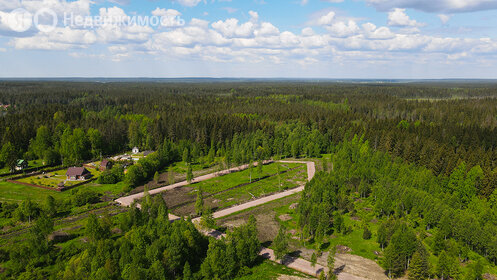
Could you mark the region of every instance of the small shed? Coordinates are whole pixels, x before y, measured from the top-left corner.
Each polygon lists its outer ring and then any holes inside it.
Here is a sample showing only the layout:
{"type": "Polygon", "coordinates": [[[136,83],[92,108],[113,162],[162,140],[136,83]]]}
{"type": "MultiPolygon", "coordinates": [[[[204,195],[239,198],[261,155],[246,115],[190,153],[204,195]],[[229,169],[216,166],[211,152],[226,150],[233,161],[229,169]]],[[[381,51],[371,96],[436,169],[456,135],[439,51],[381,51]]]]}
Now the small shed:
{"type": "Polygon", "coordinates": [[[113,164],[111,161],[107,160],[103,160],[100,164],[99,170],[100,169],[102,171],[108,170],[112,168],[113,164]]]}
{"type": "Polygon", "coordinates": [[[140,152],[138,147],[134,147],[132,150],[133,155],[134,154],[138,154],[140,152]]]}
{"type": "Polygon", "coordinates": [[[20,171],[25,169],[29,167],[28,161],[21,159],[19,159],[16,163],[15,169],[16,171],[20,171]]]}
{"type": "Polygon", "coordinates": [[[155,151],[144,151],[143,154],[144,157],[146,157],[154,152],[155,151]]]}
{"type": "Polygon", "coordinates": [[[86,168],[82,167],[72,167],[70,168],[69,168],[66,174],[67,178],[67,180],[84,180],[82,181],[89,179],[92,175],[86,168]]]}

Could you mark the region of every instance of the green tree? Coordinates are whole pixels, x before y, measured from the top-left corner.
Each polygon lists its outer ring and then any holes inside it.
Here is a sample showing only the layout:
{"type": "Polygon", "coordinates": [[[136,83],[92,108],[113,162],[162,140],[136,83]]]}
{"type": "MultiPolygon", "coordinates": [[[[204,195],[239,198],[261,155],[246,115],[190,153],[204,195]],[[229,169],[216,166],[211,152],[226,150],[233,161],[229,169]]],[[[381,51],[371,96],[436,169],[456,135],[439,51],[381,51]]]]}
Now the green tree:
{"type": "Polygon", "coordinates": [[[44,208],[46,214],[50,217],[51,217],[55,216],[57,212],[55,199],[50,195],[46,197],[44,208]]]}
{"type": "Polygon", "coordinates": [[[194,177],[192,169],[191,164],[188,164],[187,172],[186,175],[186,179],[189,184],[193,182],[194,177]]]}
{"type": "Polygon", "coordinates": [[[183,271],[183,280],[193,280],[194,278],[191,270],[190,265],[187,260],[184,266],[183,271]]]}
{"type": "Polygon", "coordinates": [[[154,181],[157,185],[159,182],[160,176],[157,170],[154,175],[154,181]]]}
{"type": "Polygon", "coordinates": [[[9,168],[10,171],[14,170],[17,162],[17,152],[14,146],[14,145],[9,142],[8,142],[3,145],[1,150],[0,151],[0,164],[3,164],[3,166],[9,168]]]}
{"type": "Polygon", "coordinates": [[[337,278],[336,274],[334,273],[335,269],[335,262],[336,248],[334,245],[330,250],[328,254],[327,261],[328,275],[328,279],[331,280],[336,280],[337,278]]]}
{"type": "Polygon", "coordinates": [[[168,181],[169,185],[171,185],[175,183],[175,174],[173,170],[171,169],[173,168],[169,168],[168,173],[168,181]]]}
{"type": "Polygon", "coordinates": [[[313,254],[311,256],[311,266],[314,267],[316,266],[317,260],[317,256],[315,252],[313,252],[313,254]]]}
{"type": "Polygon", "coordinates": [[[204,211],[204,205],[203,192],[201,186],[199,186],[197,190],[197,195],[195,205],[195,211],[198,216],[201,216],[204,211]]]}
{"type": "Polygon", "coordinates": [[[428,270],[429,272],[429,265],[428,260],[426,254],[421,254],[417,251],[418,252],[415,252],[410,263],[408,271],[408,276],[409,280],[422,280],[427,279],[429,275],[428,270]]]}
{"type": "Polygon", "coordinates": [[[37,133],[35,138],[31,140],[30,147],[32,151],[39,159],[43,159],[45,155],[45,151],[49,150],[50,149],[52,145],[51,134],[50,130],[45,126],[41,126],[37,129],[37,133]]]}
{"type": "Polygon", "coordinates": [[[439,256],[439,259],[436,268],[436,272],[438,276],[439,276],[441,280],[450,279],[450,277],[453,276],[452,266],[453,268],[453,262],[450,256],[448,256],[446,252],[442,251],[439,256]]]}
{"type": "Polygon", "coordinates": [[[368,226],[366,224],[364,227],[362,238],[363,236],[363,239],[367,240],[371,239],[372,235],[371,231],[370,231],[368,226]]]}
{"type": "Polygon", "coordinates": [[[274,243],[273,248],[274,246],[274,253],[277,259],[282,259],[288,252],[288,237],[286,233],[286,230],[283,225],[280,225],[280,227],[278,233],[273,242],[274,243]]]}
{"type": "Polygon", "coordinates": [[[86,227],[85,230],[85,234],[90,240],[95,241],[106,238],[111,235],[110,234],[110,227],[109,222],[107,219],[103,219],[99,220],[95,214],[90,214],[87,219],[86,227]]]}

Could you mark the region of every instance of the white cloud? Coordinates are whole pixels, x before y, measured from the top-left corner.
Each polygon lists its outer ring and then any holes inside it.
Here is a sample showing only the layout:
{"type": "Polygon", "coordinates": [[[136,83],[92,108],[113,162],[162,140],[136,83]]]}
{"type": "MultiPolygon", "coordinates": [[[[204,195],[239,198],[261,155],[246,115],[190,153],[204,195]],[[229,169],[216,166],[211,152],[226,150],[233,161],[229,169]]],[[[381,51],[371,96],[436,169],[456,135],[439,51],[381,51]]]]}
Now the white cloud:
{"type": "Polygon", "coordinates": [[[360,29],[354,20],[349,20],[348,22],[344,22],[342,21],[336,22],[329,26],[326,26],[326,28],[333,36],[340,37],[349,37],[356,34],[360,31],[360,29]]]}
{"type": "Polygon", "coordinates": [[[396,8],[394,9],[388,13],[388,25],[393,26],[398,26],[403,27],[407,26],[414,27],[422,26],[423,24],[418,23],[416,20],[410,19],[410,17],[405,13],[405,9],[400,8],[396,8]]]}
{"type": "Polygon", "coordinates": [[[178,11],[173,9],[157,8],[152,12],[153,17],[154,16],[159,16],[161,19],[160,24],[161,22],[161,26],[166,27],[173,27],[182,26],[183,22],[181,18],[180,19],[181,13],[178,11]]]}
{"type": "Polygon", "coordinates": [[[334,11],[330,11],[325,15],[321,16],[317,21],[317,24],[320,25],[330,25],[333,21],[336,15],[334,11]]]}
{"type": "Polygon", "coordinates": [[[202,3],[202,0],[177,0],[175,1],[184,6],[191,7],[197,6],[201,1],[202,3]]]}
{"type": "Polygon", "coordinates": [[[385,27],[383,27],[377,28],[375,24],[370,23],[366,23],[362,25],[366,38],[373,39],[390,39],[395,37],[395,34],[391,32],[389,28],[385,27]]]}
{"type": "Polygon", "coordinates": [[[427,12],[440,13],[438,12],[449,13],[455,13],[476,11],[497,9],[497,1],[493,0],[365,0],[376,8],[385,11],[394,8],[411,8],[427,12]]]}
{"type": "Polygon", "coordinates": [[[450,20],[451,16],[452,15],[440,14],[438,16],[441,21],[444,24],[448,24],[446,23],[450,20]]]}

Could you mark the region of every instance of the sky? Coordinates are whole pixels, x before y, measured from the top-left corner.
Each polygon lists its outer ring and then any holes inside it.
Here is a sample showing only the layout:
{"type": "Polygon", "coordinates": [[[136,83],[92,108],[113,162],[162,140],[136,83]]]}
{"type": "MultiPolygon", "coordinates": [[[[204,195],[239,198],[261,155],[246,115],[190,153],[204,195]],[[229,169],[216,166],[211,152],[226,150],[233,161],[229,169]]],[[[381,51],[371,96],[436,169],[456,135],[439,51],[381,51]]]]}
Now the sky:
{"type": "Polygon", "coordinates": [[[203,77],[373,79],[437,79],[458,78],[497,79],[497,0],[217,0],[0,0],[0,77],[152,77],[156,78],[203,77]]]}

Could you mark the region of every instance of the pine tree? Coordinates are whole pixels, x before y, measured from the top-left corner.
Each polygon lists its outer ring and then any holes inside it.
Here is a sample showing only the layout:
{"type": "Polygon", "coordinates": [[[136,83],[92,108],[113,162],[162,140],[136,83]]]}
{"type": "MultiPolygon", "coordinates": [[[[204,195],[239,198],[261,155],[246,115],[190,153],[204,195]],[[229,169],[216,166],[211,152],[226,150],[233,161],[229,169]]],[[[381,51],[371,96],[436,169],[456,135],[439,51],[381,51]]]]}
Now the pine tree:
{"type": "Polygon", "coordinates": [[[154,175],[154,181],[157,185],[159,182],[160,176],[157,170],[154,175]]]}
{"type": "Polygon", "coordinates": [[[193,278],[193,274],[192,274],[190,266],[188,262],[186,262],[183,269],[183,280],[191,280],[195,279],[193,278]]]}
{"type": "Polygon", "coordinates": [[[368,227],[366,226],[364,226],[363,237],[362,235],[363,239],[367,240],[371,239],[372,235],[372,234],[368,227]]]}
{"type": "Polygon", "coordinates": [[[277,259],[281,259],[287,254],[288,250],[288,238],[286,234],[286,230],[285,230],[284,226],[280,226],[278,233],[274,240],[274,252],[277,259]]]}
{"type": "Polygon", "coordinates": [[[335,268],[335,260],[336,248],[334,245],[329,252],[327,260],[328,274],[328,278],[329,280],[333,280],[337,279],[337,277],[335,273],[334,274],[335,268]]]}
{"type": "Polygon", "coordinates": [[[421,254],[417,251],[413,256],[409,266],[408,275],[409,280],[423,280],[428,278],[428,272],[429,268],[428,265],[428,261],[425,254],[421,254]]]}
{"type": "Polygon", "coordinates": [[[314,267],[316,266],[317,260],[317,256],[315,252],[314,251],[311,257],[311,266],[314,267]]]}
{"type": "Polygon", "coordinates": [[[186,179],[189,184],[193,182],[194,177],[192,169],[191,164],[188,164],[187,172],[186,175],[186,179]]]}
{"type": "Polygon", "coordinates": [[[200,185],[197,191],[197,196],[195,206],[196,215],[201,216],[204,210],[204,204],[202,188],[201,189],[200,185]]]}
{"type": "Polygon", "coordinates": [[[436,271],[437,275],[439,276],[441,280],[449,279],[451,272],[451,262],[449,257],[446,253],[445,251],[442,251],[439,256],[439,259],[437,264],[436,271]]]}

